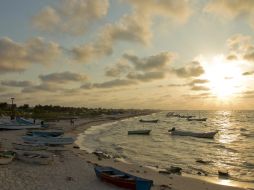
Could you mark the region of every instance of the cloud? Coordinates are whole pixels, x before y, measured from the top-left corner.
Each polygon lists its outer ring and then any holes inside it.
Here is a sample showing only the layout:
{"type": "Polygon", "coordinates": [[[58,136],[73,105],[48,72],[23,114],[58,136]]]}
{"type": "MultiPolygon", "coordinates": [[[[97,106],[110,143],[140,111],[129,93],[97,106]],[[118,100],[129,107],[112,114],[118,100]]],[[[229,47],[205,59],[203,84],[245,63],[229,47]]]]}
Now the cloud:
{"type": "Polygon", "coordinates": [[[254,61],[254,45],[253,45],[251,36],[248,36],[240,34],[236,34],[228,39],[227,41],[227,45],[230,51],[230,54],[229,54],[227,59],[230,60],[235,60],[239,58],[237,57],[240,57],[245,60],[250,61],[254,61]]]}
{"type": "Polygon", "coordinates": [[[197,77],[203,74],[204,73],[204,69],[203,68],[200,64],[199,62],[194,61],[184,67],[176,69],[172,69],[172,72],[176,74],[178,77],[182,78],[197,77]]]}
{"type": "Polygon", "coordinates": [[[253,75],[254,73],[254,71],[250,71],[242,73],[242,75],[249,76],[249,75],[253,75]]]}
{"type": "Polygon", "coordinates": [[[124,54],[123,57],[129,61],[135,66],[136,70],[146,71],[159,70],[164,68],[164,69],[172,62],[175,57],[175,56],[173,53],[169,52],[163,52],[156,55],[148,56],[150,57],[141,58],[141,59],[134,55],[128,54],[124,54]]]}
{"type": "Polygon", "coordinates": [[[245,59],[249,61],[253,61],[254,63],[254,47],[253,46],[249,46],[249,47],[245,55],[244,54],[244,59],[245,59]]]}
{"type": "Polygon", "coordinates": [[[64,88],[58,86],[52,83],[43,83],[41,84],[32,86],[23,88],[22,91],[22,93],[34,93],[43,91],[45,92],[49,92],[53,93],[54,92],[58,92],[62,90],[64,90],[64,88]]]}
{"type": "Polygon", "coordinates": [[[230,61],[234,60],[237,60],[238,58],[236,55],[232,54],[227,56],[227,60],[232,60],[230,61]]]}
{"type": "Polygon", "coordinates": [[[113,46],[116,42],[120,41],[135,42],[135,43],[148,44],[151,37],[151,33],[149,29],[150,25],[150,20],[142,16],[134,14],[135,15],[126,15],[121,18],[120,21],[114,24],[109,24],[105,26],[100,34],[99,34],[97,39],[93,42],[75,47],[70,51],[74,59],[80,62],[86,63],[90,61],[95,58],[100,58],[104,56],[112,54],[113,50],[113,46]]]}
{"type": "Polygon", "coordinates": [[[191,14],[192,10],[191,12],[190,2],[185,0],[177,0],[179,1],[171,0],[145,0],[147,1],[139,0],[126,0],[126,1],[131,3],[134,7],[136,12],[149,16],[163,16],[181,22],[183,22],[187,20],[191,14]]]}
{"type": "Polygon", "coordinates": [[[17,72],[24,71],[29,65],[34,63],[41,64],[49,64],[53,62],[53,61],[57,59],[61,52],[59,45],[53,42],[45,42],[43,38],[33,38],[24,43],[19,43],[15,42],[9,38],[5,37],[0,39],[0,73],[17,72]]]}
{"type": "Polygon", "coordinates": [[[246,19],[249,23],[254,29],[254,1],[252,0],[210,0],[208,4],[206,6],[204,10],[204,11],[215,14],[216,15],[221,16],[228,19],[242,18],[246,19]]]}
{"type": "Polygon", "coordinates": [[[135,84],[137,84],[137,82],[132,80],[120,79],[115,79],[113,80],[108,81],[101,83],[97,83],[91,84],[93,83],[87,83],[81,86],[81,88],[85,89],[100,88],[110,88],[123,86],[127,86],[135,84]]]}
{"type": "Polygon", "coordinates": [[[132,5],[133,9],[130,14],[124,15],[120,18],[120,20],[112,24],[107,24],[98,35],[97,39],[93,42],[76,47],[75,47],[70,51],[74,59],[80,62],[86,63],[94,59],[98,59],[104,56],[109,55],[113,52],[113,47],[115,43],[124,41],[125,42],[131,42],[138,43],[143,45],[147,45],[151,42],[152,36],[151,27],[153,23],[154,16],[169,17],[173,20],[178,21],[182,21],[186,20],[189,16],[191,11],[190,9],[189,2],[184,0],[180,0],[176,1],[172,0],[162,0],[158,1],[154,0],[143,1],[139,0],[125,0],[132,5]]]}
{"type": "Polygon", "coordinates": [[[34,84],[30,81],[18,81],[12,80],[8,80],[6,81],[2,81],[1,84],[5,86],[16,87],[28,87],[33,85],[34,84]]]}
{"type": "Polygon", "coordinates": [[[74,82],[80,82],[88,79],[89,78],[85,75],[82,75],[80,74],[67,71],[66,72],[58,73],[53,73],[46,75],[40,75],[39,78],[44,82],[62,83],[73,81],[74,82]]]}
{"type": "Polygon", "coordinates": [[[209,80],[205,79],[196,79],[192,80],[189,84],[191,86],[198,84],[204,84],[209,82],[209,80]]]}
{"type": "Polygon", "coordinates": [[[105,75],[111,77],[118,77],[122,74],[128,72],[131,68],[131,66],[125,61],[122,60],[116,63],[116,64],[106,68],[105,71],[105,75]]]}
{"type": "Polygon", "coordinates": [[[187,94],[181,95],[185,98],[190,99],[202,99],[200,98],[205,99],[215,98],[217,97],[213,95],[210,93],[207,92],[198,94],[193,95],[187,94]]]}
{"type": "Polygon", "coordinates": [[[144,82],[149,82],[154,80],[163,79],[165,76],[165,74],[162,70],[161,72],[159,71],[155,72],[151,72],[139,73],[132,73],[132,72],[127,75],[128,80],[129,79],[136,80],[144,82]]]}
{"type": "Polygon", "coordinates": [[[59,0],[55,6],[48,6],[42,9],[38,14],[33,17],[32,22],[35,27],[43,31],[50,32],[60,32],[67,33],[73,35],[81,35],[85,33],[92,24],[106,16],[108,12],[109,4],[108,0],[59,0]]]}
{"type": "Polygon", "coordinates": [[[204,86],[193,86],[191,89],[191,90],[196,91],[209,91],[210,89],[208,87],[204,86]]]}

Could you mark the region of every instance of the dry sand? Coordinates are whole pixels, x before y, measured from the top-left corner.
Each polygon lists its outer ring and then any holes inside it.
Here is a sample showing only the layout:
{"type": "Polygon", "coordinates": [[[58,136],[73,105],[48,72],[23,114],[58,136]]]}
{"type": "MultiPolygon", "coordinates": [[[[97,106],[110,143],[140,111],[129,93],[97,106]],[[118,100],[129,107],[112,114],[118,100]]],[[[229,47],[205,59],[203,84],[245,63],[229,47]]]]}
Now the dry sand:
{"type": "MultiPolygon", "coordinates": [[[[121,162],[115,159],[100,159],[95,155],[73,147],[74,145],[67,145],[64,151],[51,151],[54,155],[54,159],[51,165],[37,165],[25,163],[16,159],[8,165],[0,165],[0,190],[80,190],[116,190],[120,188],[102,182],[96,178],[93,168],[95,164],[112,166],[135,175],[153,180],[154,182],[153,190],[173,189],[178,190],[240,190],[245,188],[226,186],[210,183],[202,180],[181,176],[160,174],[153,170],[141,166],[133,165],[121,162]]],[[[57,123],[51,128],[63,128],[66,132],[66,136],[70,136],[75,137],[91,126],[113,121],[111,119],[103,118],[97,118],[95,119],[84,119],[75,121],[75,126],[71,126],[69,121],[61,121],[57,123]]],[[[1,145],[0,149],[12,149],[12,142],[22,142],[21,137],[26,131],[22,130],[20,131],[0,131],[0,139],[1,145]]],[[[129,117],[129,115],[126,115],[118,119],[129,117]]]]}

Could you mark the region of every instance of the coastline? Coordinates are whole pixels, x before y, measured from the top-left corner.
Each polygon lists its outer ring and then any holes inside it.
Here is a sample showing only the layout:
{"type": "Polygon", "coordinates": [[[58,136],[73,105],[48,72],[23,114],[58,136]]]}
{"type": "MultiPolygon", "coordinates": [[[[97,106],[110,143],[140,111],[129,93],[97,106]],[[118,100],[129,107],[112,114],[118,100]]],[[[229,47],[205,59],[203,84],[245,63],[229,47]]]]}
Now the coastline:
{"type": "MultiPolygon", "coordinates": [[[[198,176],[188,175],[184,174],[183,176],[175,175],[161,174],[154,170],[146,167],[124,162],[120,159],[108,158],[110,159],[102,159],[92,153],[88,153],[87,151],[78,149],[71,149],[73,153],[79,156],[83,159],[92,164],[96,165],[111,166],[129,173],[142,177],[154,180],[154,185],[152,189],[179,189],[184,190],[193,189],[197,190],[206,189],[231,190],[252,189],[254,186],[249,187],[249,183],[240,182],[220,179],[213,177],[198,176]]],[[[82,133],[90,127],[112,122],[112,120],[107,120],[103,122],[96,122],[91,124],[93,125],[88,125],[80,126],[80,129],[78,131],[82,133]]],[[[75,131],[76,137],[80,134],[75,131]]],[[[117,121],[124,119],[125,118],[121,118],[117,121]]]]}
{"type": "MultiPolygon", "coordinates": [[[[187,176],[160,174],[156,171],[142,166],[125,163],[118,159],[100,159],[94,154],[92,154],[78,148],[78,146],[73,144],[65,146],[64,151],[60,151],[54,150],[54,161],[51,165],[41,166],[24,163],[20,161],[15,161],[8,165],[0,165],[0,184],[3,190],[22,190],[20,189],[32,190],[36,189],[41,190],[45,189],[76,190],[83,189],[115,190],[120,189],[109,184],[106,184],[97,179],[93,170],[94,165],[112,166],[124,171],[135,175],[153,180],[154,182],[153,190],[173,189],[177,190],[201,190],[205,189],[216,190],[237,190],[250,189],[252,188],[237,187],[229,186],[208,182],[203,179],[198,179],[187,176]]],[[[140,116],[140,114],[125,115],[118,118],[92,118],[77,120],[74,127],[67,121],[62,121],[55,124],[52,128],[62,127],[65,131],[65,135],[77,138],[79,134],[83,132],[92,126],[99,125],[137,116],[140,116]]],[[[21,137],[26,131],[21,131],[0,131],[0,139],[2,143],[2,149],[11,149],[11,142],[21,142],[21,137]]]]}

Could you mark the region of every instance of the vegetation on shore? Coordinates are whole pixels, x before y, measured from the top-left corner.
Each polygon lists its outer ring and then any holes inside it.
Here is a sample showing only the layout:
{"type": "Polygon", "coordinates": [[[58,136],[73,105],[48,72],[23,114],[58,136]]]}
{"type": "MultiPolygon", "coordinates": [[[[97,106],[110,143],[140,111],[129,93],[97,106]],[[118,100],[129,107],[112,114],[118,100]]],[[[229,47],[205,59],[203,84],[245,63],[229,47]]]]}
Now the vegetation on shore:
{"type": "Polygon", "coordinates": [[[55,105],[36,105],[32,107],[27,104],[22,105],[18,106],[15,104],[12,105],[5,102],[4,103],[0,103],[0,115],[10,116],[13,114],[27,118],[42,119],[47,121],[52,120],[75,118],[95,117],[105,115],[112,115],[128,113],[137,113],[146,112],[150,110],[125,109],[113,109],[97,108],[75,107],[67,107],[55,105]]]}

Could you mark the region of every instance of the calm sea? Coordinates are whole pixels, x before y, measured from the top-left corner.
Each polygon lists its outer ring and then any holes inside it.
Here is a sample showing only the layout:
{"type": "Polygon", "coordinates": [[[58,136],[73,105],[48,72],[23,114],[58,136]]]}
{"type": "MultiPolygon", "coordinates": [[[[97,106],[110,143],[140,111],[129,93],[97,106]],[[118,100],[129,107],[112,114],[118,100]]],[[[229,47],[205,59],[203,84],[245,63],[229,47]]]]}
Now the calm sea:
{"type": "Polygon", "coordinates": [[[163,169],[172,166],[178,166],[183,169],[183,173],[195,175],[199,172],[208,174],[208,176],[217,176],[218,170],[223,169],[228,171],[232,180],[254,183],[254,111],[174,111],[182,115],[194,115],[208,118],[206,122],[188,121],[182,118],[166,117],[167,112],[156,113],[151,115],[132,118],[112,123],[92,127],[79,136],[78,140],[81,148],[91,152],[97,150],[102,150],[114,156],[119,156],[129,162],[163,169]],[[214,139],[203,139],[191,137],[171,136],[167,130],[173,127],[177,129],[199,132],[205,132],[219,130],[219,132],[214,139]],[[143,136],[127,135],[128,130],[135,130],[138,129],[152,129],[150,136],[143,136]],[[145,119],[159,119],[158,124],[144,123],[139,122],[140,118],[145,119]],[[209,162],[209,164],[203,164],[195,162],[198,158],[209,162]]]}

